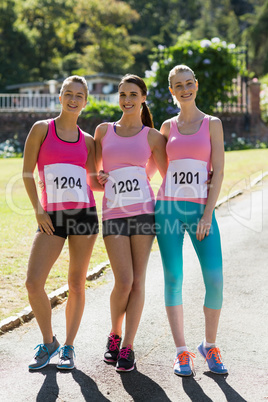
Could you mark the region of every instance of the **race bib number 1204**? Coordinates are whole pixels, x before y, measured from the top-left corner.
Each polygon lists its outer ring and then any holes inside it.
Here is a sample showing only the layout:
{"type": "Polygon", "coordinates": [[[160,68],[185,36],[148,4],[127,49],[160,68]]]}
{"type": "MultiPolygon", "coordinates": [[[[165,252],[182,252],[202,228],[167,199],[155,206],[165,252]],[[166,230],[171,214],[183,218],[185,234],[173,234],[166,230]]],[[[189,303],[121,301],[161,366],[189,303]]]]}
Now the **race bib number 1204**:
{"type": "Polygon", "coordinates": [[[61,163],[56,164],[45,165],[44,170],[47,198],[47,202],[50,203],[77,202],[75,203],[82,202],[89,203],[89,199],[87,193],[87,189],[86,170],[79,166],[69,164],[61,163]]]}

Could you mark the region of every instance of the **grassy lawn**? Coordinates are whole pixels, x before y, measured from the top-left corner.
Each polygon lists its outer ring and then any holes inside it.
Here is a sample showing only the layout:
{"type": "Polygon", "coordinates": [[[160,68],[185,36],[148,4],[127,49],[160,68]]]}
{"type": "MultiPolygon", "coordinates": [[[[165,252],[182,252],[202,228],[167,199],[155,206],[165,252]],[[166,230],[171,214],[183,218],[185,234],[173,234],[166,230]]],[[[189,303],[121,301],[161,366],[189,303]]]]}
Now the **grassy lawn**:
{"type": "MultiPolygon", "coordinates": [[[[0,159],[0,169],[1,173],[0,180],[0,230],[1,238],[0,249],[1,253],[0,268],[0,320],[22,310],[28,303],[27,295],[24,284],[26,275],[27,263],[32,241],[37,227],[34,214],[24,188],[21,176],[22,164],[22,159],[0,159]]],[[[264,171],[268,171],[268,149],[262,150],[252,150],[227,152],[225,160],[225,174],[220,199],[236,190],[244,187],[247,182],[264,171]]],[[[67,241],[62,253],[51,271],[46,288],[49,293],[67,283],[68,257],[67,241]]],[[[101,235],[99,235],[91,258],[90,268],[108,259],[101,235]]],[[[151,183],[156,193],[161,183],[161,176],[157,173],[151,183]]],[[[101,211],[102,194],[96,191],[95,195],[98,211],[101,211]]],[[[152,249],[157,249],[156,240],[152,249]]]]}

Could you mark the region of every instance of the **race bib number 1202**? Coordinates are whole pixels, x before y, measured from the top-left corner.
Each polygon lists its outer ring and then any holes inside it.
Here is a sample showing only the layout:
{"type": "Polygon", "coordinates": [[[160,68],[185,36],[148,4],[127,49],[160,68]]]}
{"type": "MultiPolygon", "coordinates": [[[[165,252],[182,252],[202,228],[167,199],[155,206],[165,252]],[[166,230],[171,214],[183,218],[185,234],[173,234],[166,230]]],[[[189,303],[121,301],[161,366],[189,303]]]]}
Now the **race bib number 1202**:
{"type": "Polygon", "coordinates": [[[165,194],[167,197],[195,199],[200,198],[207,198],[207,186],[206,182],[208,177],[207,167],[207,163],[205,161],[190,159],[182,159],[178,160],[170,161],[166,177],[165,194]]]}
{"type": "Polygon", "coordinates": [[[148,185],[146,173],[144,168],[133,166],[114,170],[109,172],[109,177],[107,182],[105,185],[105,195],[107,200],[107,204],[108,208],[113,208],[122,207],[139,203],[143,203],[151,200],[151,194],[148,185]]]}
{"type": "Polygon", "coordinates": [[[82,202],[89,203],[89,199],[87,193],[87,189],[86,170],[79,166],[69,164],[61,163],[56,163],[58,164],[45,165],[44,170],[47,198],[47,202],[50,203],[77,202],[75,203],[82,202]]]}

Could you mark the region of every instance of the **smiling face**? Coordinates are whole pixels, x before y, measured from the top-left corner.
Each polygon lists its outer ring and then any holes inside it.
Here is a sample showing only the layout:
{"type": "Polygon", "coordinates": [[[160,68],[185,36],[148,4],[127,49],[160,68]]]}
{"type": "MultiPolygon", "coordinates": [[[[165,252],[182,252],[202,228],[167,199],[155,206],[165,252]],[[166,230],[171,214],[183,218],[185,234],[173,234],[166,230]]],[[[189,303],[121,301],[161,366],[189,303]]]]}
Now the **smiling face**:
{"type": "Polygon", "coordinates": [[[62,109],[69,112],[80,113],[82,109],[86,106],[87,100],[85,89],[83,84],[82,83],[73,81],[66,84],[62,90],[61,94],[59,97],[60,102],[62,106],[62,109]]]}
{"type": "Polygon", "coordinates": [[[174,98],[175,97],[177,101],[181,106],[187,102],[190,102],[195,100],[198,88],[198,84],[191,71],[181,71],[183,72],[179,72],[172,77],[170,83],[171,85],[169,89],[174,98]]]}
{"type": "Polygon", "coordinates": [[[138,112],[140,113],[141,106],[144,101],[145,103],[146,97],[146,96],[141,94],[143,93],[137,84],[125,82],[120,85],[119,90],[119,105],[121,109],[124,113],[131,113],[139,111],[138,112]]]}

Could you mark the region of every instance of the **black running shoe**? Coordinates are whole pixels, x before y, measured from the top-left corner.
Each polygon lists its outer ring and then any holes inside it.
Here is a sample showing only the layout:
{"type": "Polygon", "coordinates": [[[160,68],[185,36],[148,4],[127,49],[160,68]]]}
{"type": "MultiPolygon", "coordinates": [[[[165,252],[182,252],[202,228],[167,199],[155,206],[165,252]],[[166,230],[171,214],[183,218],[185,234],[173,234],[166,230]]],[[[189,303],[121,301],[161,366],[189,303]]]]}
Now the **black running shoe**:
{"type": "Polygon", "coordinates": [[[134,369],[135,359],[135,355],[133,350],[131,349],[132,345],[127,345],[129,346],[125,347],[120,350],[116,366],[116,371],[121,372],[126,372],[131,371],[134,369]]]}
{"type": "Polygon", "coordinates": [[[107,348],[105,353],[104,354],[104,361],[110,363],[116,363],[118,358],[120,345],[121,341],[121,338],[113,333],[111,333],[108,338],[107,344],[106,348],[107,348]]]}

